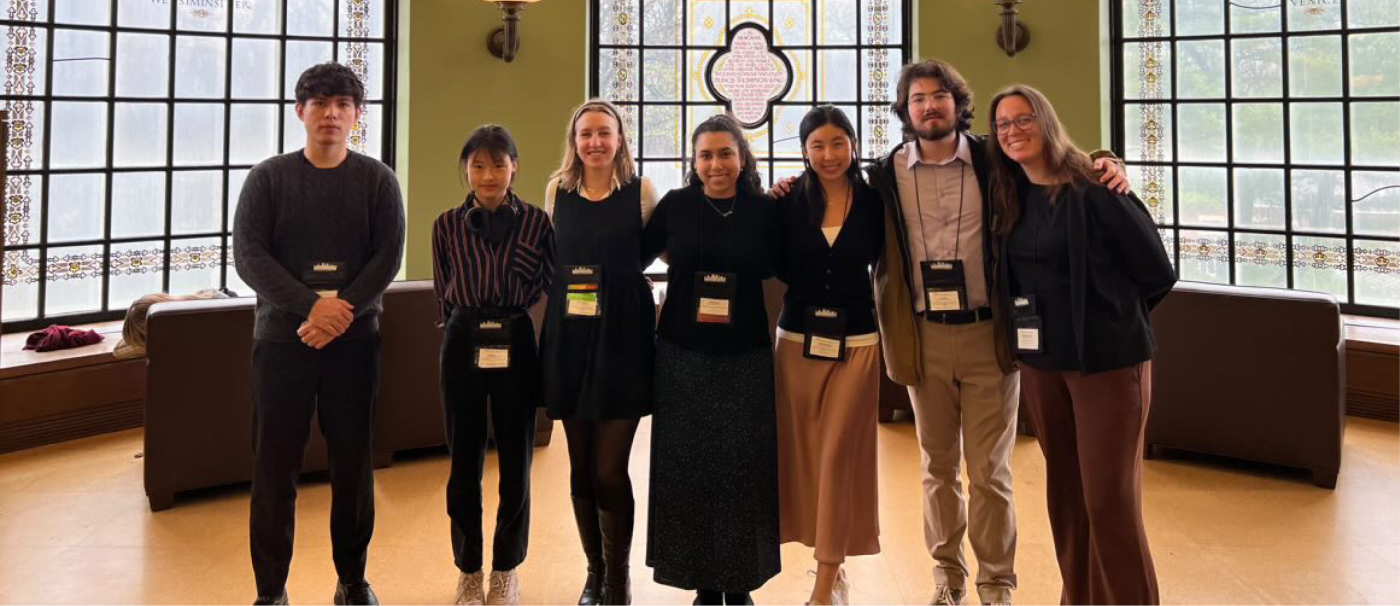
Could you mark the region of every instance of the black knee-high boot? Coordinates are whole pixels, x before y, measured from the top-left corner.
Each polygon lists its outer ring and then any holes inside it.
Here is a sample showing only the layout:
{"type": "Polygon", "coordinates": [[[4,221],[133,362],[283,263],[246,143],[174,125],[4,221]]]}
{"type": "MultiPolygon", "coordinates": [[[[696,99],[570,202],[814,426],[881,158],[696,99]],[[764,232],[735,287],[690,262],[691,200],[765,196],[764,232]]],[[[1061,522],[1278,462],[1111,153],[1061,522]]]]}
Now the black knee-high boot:
{"type": "Polygon", "coordinates": [[[722,606],[724,602],[724,594],[716,590],[698,589],[696,593],[696,597],[692,604],[693,606],[710,605],[722,606]]]}
{"type": "Polygon", "coordinates": [[[588,564],[587,579],[577,603],[581,606],[591,606],[603,603],[603,588],[605,576],[605,561],[603,555],[603,541],[598,508],[595,500],[589,498],[573,497],[573,506],[583,548],[588,564]]]}
{"type": "Polygon", "coordinates": [[[634,506],[630,505],[618,511],[598,510],[603,540],[603,557],[605,564],[605,580],[602,603],[612,605],[627,605],[631,603],[629,565],[634,519],[634,506]]]}

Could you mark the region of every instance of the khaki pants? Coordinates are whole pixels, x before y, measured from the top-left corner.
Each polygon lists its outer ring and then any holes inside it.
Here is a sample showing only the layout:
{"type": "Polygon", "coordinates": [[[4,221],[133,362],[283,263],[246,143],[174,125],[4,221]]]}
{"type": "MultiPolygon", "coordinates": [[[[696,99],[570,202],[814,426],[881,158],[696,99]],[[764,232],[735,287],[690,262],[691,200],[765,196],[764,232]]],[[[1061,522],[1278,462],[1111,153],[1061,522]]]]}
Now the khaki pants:
{"type": "Polygon", "coordinates": [[[968,535],[979,565],[977,588],[982,603],[1009,602],[1016,583],[1014,568],[1016,529],[1010,462],[1014,439],[1019,396],[1019,373],[1003,374],[995,357],[993,321],[961,325],[946,325],[924,321],[921,332],[923,358],[922,383],[909,389],[915,415],[923,469],[925,542],[935,562],[935,581],[961,590],[969,573],[963,551],[963,535],[968,535]],[[964,501],[959,465],[965,455],[969,480],[969,497],[964,501]]]}

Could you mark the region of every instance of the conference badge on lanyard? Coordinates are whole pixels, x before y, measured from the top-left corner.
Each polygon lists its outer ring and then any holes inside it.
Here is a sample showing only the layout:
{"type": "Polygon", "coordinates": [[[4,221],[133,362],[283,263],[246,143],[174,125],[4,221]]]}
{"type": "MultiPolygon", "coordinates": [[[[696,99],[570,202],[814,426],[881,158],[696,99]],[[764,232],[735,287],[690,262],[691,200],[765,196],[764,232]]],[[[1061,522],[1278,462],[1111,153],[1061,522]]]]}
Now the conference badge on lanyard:
{"type": "Polygon", "coordinates": [[[846,330],[847,318],[845,310],[840,308],[815,306],[807,308],[806,323],[806,331],[804,335],[804,356],[813,359],[833,361],[844,361],[846,353],[846,330]]]}
{"type": "Polygon", "coordinates": [[[736,273],[716,272],[701,272],[694,273],[695,310],[695,322],[705,324],[717,324],[728,325],[732,324],[732,313],[736,299],[738,277],[736,273]]]}
{"type": "Polygon", "coordinates": [[[968,309],[967,292],[963,262],[959,259],[946,260],[924,261],[920,263],[925,293],[925,309],[930,312],[964,311],[968,309]]]}
{"type": "Polygon", "coordinates": [[[602,267],[595,265],[572,265],[563,267],[565,282],[565,318],[576,319],[593,319],[601,316],[601,287],[602,267]]]}
{"type": "Polygon", "coordinates": [[[1039,353],[1043,352],[1042,335],[1042,323],[1037,307],[1034,294],[1013,298],[1013,326],[1015,333],[1016,353],[1039,353]]]}
{"type": "Polygon", "coordinates": [[[474,368],[481,370],[499,370],[508,369],[510,365],[511,335],[511,317],[488,319],[473,319],[470,328],[470,335],[474,348],[474,368]]]}
{"type": "Polygon", "coordinates": [[[346,263],[322,261],[310,263],[302,272],[302,282],[319,296],[323,298],[335,298],[348,281],[346,263]]]}

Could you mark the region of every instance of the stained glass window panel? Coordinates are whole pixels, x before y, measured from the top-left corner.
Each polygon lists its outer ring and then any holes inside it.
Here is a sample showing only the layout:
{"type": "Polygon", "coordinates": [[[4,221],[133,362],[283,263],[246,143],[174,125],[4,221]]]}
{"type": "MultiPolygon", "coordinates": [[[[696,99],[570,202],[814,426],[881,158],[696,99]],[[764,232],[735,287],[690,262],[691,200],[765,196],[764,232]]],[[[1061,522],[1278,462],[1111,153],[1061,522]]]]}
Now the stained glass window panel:
{"type": "Polygon", "coordinates": [[[1345,173],[1341,171],[1309,170],[1294,170],[1291,174],[1290,183],[1293,207],[1292,218],[1294,230],[1312,232],[1345,233],[1347,228],[1346,207],[1346,188],[1345,173]]]}
{"type": "Polygon", "coordinates": [[[54,51],[53,90],[55,95],[104,97],[108,91],[108,61],[110,37],[109,33],[77,30],[58,30],[54,36],[54,51]]]}
{"type": "Polygon", "coordinates": [[[1340,36],[1304,36],[1289,39],[1289,93],[1293,96],[1306,96],[1311,97],[1336,96],[1342,94],[1342,44],[1340,36]]]}
{"type": "Polygon", "coordinates": [[[100,173],[54,174],[49,181],[48,222],[47,238],[49,242],[76,242],[102,238],[104,226],[103,202],[105,198],[106,175],[100,173]]]}
{"type": "Polygon", "coordinates": [[[1400,278],[1394,274],[1395,251],[1400,248],[1400,145],[1400,4],[1387,0],[1280,2],[1273,0],[1115,0],[1122,18],[1112,26],[1121,42],[1113,49],[1123,68],[1115,71],[1115,144],[1128,163],[1128,171],[1144,200],[1158,199],[1152,214],[1159,226],[1178,224],[1204,229],[1162,230],[1166,245],[1178,254],[1181,279],[1314,290],[1334,294],[1350,313],[1392,314],[1400,304],[1400,278]],[[1177,80],[1171,89],[1152,88],[1169,79],[1174,48],[1177,80]],[[1165,26],[1175,14],[1174,28],[1165,26]]]}
{"type": "Polygon", "coordinates": [[[1355,240],[1353,254],[1354,262],[1356,303],[1362,304],[1392,307],[1400,306],[1400,243],[1393,241],[1369,240],[1355,240]]]}
{"type": "Polygon", "coordinates": [[[395,50],[393,19],[396,0],[240,0],[236,2],[185,2],[142,0],[0,0],[0,42],[5,45],[4,109],[8,110],[11,139],[5,197],[0,215],[6,252],[4,321],[7,329],[25,330],[55,322],[74,323],[117,318],[135,295],[168,287],[179,292],[241,283],[225,271],[223,243],[230,237],[230,217],[247,168],[277,152],[283,143],[298,149],[306,137],[291,105],[295,80],[306,66],[330,60],[342,61],[365,81],[370,105],[349,138],[352,148],[392,162],[382,134],[392,117],[385,112],[395,93],[385,78],[395,50]],[[193,243],[177,241],[183,234],[211,234],[193,243]],[[164,266],[163,255],[181,255],[182,261],[164,266]],[[164,241],[176,237],[167,254],[164,241]]]}
{"type": "Polygon", "coordinates": [[[167,160],[167,105],[158,103],[130,103],[122,102],[115,105],[114,144],[113,165],[121,168],[163,166],[167,160]]]}
{"type": "Polygon", "coordinates": [[[1287,259],[1288,251],[1285,236],[1272,234],[1235,232],[1232,255],[1235,263],[1235,283],[1239,285],[1270,287],[1286,287],[1288,263],[1287,259]]]}
{"type": "Polygon", "coordinates": [[[1280,169],[1241,169],[1234,170],[1234,225],[1238,227],[1283,229],[1285,221],[1285,212],[1284,171],[1280,169]]]}
{"type": "Polygon", "coordinates": [[[856,130],[856,143],[868,157],[886,151],[901,139],[897,121],[888,112],[900,68],[910,55],[905,25],[911,2],[900,0],[591,0],[596,25],[592,39],[598,61],[592,68],[591,93],[619,103],[623,111],[641,113],[640,133],[629,132],[631,139],[642,143],[638,159],[641,172],[656,181],[659,190],[680,185],[684,165],[689,165],[689,134],[699,122],[731,107],[748,122],[745,139],[762,164],[760,173],[766,182],[783,168],[802,170],[798,126],[804,114],[815,104],[837,104],[848,114],[856,130]],[[613,28],[620,22],[645,24],[637,37],[619,38],[613,28]],[[681,39],[652,33],[684,31],[681,39]],[[733,68],[760,70],[735,76],[733,68]],[[626,79],[618,76],[628,68],[633,72],[626,79]],[[640,97],[629,89],[637,86],[640,77],[640,97]],[[751,45],[756,30],[760,44],[751,45]]]}
{"type": "MultiPolygon", "coordinates": [[[[1182,98],[1211,99],[1218,99],[1226,97],[1225,84],[1224,42],[1219,40],[1180,41],[1177,45],[1179,78],[1177,82],[1177,95],[1182,98]]],[[[1131,73],[1125,75],[1125,83],[1131,87],[1141,87],[1140,80],[1131,73]]],[[[1130,61],[1125,65],[1125,69],[1140,69],[1142,65],[1140,56],[1137,63],[1130,61]]],[[[1158,98],[1170,97],[1170,88],[1163,88],[1164,94],[1158,98]]],[[[1134,98],[1137,96],[1129,93],[1126,98],[1134,98]]],[[[1141,47],[1136,48],[1141,53],[1141,47]]],[[[1164,49],[1161,56],[1165,56],[1164,49]]]]}
{"type": "Polygon", "coordinates": [[[1348,280],[1347,273],[1347,242],[1343,239],[1324,238],[1301,236],[1294,238],[1292,267],[1294,287],[1298,289],[1331,294],[1343,301],[1347,299],[1348,280]]]}
{"type": "Polygon", "coordinates": [[[121,172],[113,174],[112,195],[112,219],[111,236],[120,239],[163,235],[164,230],[166,173],[162,171],[147,172],[121,172]]]}
{"type": "Polygon", "coordinates": [[[108,262],[109,264],[108,307],[114,309],[125,308],[144,295],[163,291],[164,241],[142,241],[142,242],[116,243],[111,246],[108,262]]]}
{"type": "Polygon", "coordinates": [[[45,315],[59,315],[97,311],[104,307],[101,295],[103,280],[103,248],[99,246],[49,247],[45,265],[47,269],[45,278],[46,282],[45,315]]]}
{"type": "Polygon", "coordinates": [[[1352,204],[1354,227],[1354,232],[1359,235],[1382,237],[1400,237],[1400,172],[1358,171],[1352,174],[1354,200],[1352,204]]]}

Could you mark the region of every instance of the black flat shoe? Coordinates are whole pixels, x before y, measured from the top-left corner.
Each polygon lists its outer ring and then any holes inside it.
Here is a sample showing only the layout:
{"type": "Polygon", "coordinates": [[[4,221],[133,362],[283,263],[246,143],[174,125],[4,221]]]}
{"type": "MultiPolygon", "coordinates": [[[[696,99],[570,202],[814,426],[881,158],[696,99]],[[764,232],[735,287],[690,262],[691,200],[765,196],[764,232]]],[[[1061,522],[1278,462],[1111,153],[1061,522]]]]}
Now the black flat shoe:
{"type": "Polygon", "coordinates": [[[362,580],[348,584],[338,582],[332,603],[341,606],[356,605],[377,606],[379,602],[376,595],[371,588],[368,582],[362,580]]]}

